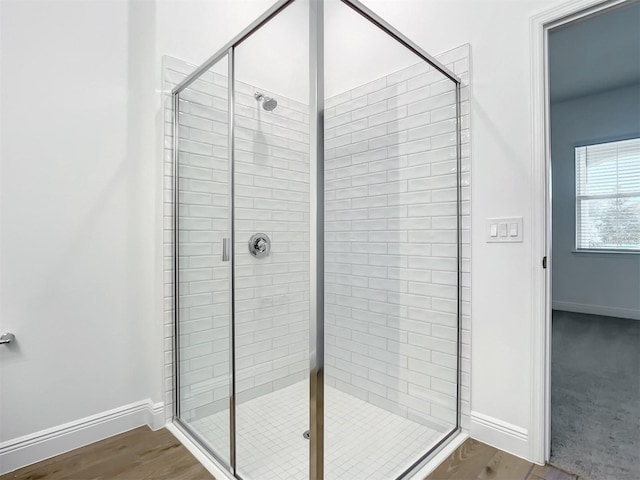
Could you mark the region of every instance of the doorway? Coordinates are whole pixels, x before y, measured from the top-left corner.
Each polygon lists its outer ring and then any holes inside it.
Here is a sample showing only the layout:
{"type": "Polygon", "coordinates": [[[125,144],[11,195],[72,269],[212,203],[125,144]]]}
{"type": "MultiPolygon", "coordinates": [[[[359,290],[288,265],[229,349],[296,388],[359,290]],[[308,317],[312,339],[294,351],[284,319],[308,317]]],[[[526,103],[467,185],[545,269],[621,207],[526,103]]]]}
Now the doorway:
{"type": "Polygon", "coordinates": [[[640,115],[640,2],[620,2],[594,12],[584,12],[578,17],[547,27],[547,103],[548,162],[547,251],[550,257],[547,289],[548,371],[548,459],[551,464],[586,478],[636,479],[640,473],[640,115]]]}

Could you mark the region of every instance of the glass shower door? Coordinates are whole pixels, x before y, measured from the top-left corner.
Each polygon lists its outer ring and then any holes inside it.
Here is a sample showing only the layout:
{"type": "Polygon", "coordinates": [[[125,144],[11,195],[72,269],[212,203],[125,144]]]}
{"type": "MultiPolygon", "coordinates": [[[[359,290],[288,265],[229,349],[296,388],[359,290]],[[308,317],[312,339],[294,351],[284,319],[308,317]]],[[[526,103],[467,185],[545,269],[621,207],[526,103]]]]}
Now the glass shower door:
{"type": "Polygon", "coordinates": [[[324,404],[325,446],[324,451],[325,479],[361,478],[371,480],[400,479],[430,451],[457,429],[458,393],[458,138],[456,82],[343,2],[326,0],[325,28],[328,32],[325,47],[325,164],[325,389],[324,404]]]}
{"type": "Polygon", "coordinates": [[[178,312],[176,326],[177,390],[177,412],[179,421],[227,466],[231,464],[230,398],[232,389],[231,376],[231,342],[230,295],[231,277],[230,240],[231,236],[230,221],[229,88],[228,56],[224,55],[219,61],[176,95],[174,103],[178,118],[174,117],[176,145],[175,172],[178,181],[176,192],[177,247],[176,264],[177,270],[176,301],[178,312]]]}
{"type": "Polygon", "coordinates": [[[298,0],[293,2],[234,49],[234,130],[233,173],[235,367],[236,389],[236,447],[237,473],[245,480],[279,479],[298,480],[309,478],[309,441],[303,435],[309,428],[309,324],[310,226],[308,78],[308,2],[298,0]]]}

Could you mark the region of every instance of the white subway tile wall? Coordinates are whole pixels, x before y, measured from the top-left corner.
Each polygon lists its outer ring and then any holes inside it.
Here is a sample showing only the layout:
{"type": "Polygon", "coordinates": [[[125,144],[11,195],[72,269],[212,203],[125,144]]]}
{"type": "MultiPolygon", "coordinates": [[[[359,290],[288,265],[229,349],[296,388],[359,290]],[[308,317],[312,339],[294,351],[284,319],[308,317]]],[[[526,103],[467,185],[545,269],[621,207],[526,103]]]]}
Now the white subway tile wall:
{"type": "Polygon", "coordinates": [[[235,179],[235,274],[236,389],[239,403],[302,381],[308,377],[309,339],[310,208],[309,197],[309,127],[308,106],[282,96],[236,80],[235,179]],[[254,233],[266,233],[271,241],[270,254],[263,258],[255,258],[249,253],[248,242],[254,233]],[[279,101],[276,110],[265,111],[253,96],[257,90],[279,101]]]}
{"type": "MultiPolygon", "coordinates": [[[[230,387],[229,375],[230,369],[230,274],[229,263],[222,261],[222,242],[224,237],[230,237],[228,140],[228,93],[226,76],[209,71],[181,93],[179,105],[179,248],[180,282],[179,288],[181,361],[180,368],[181,382],[180,401],[182,418],[189,421],[228,407],[230,387]]],[[[171,287],[172,185],[171,137],[166,136],[165,147],[165,327],[169,334],[171,321],[172,295],[171,287]]],[[[171,58],[165,58],[165,87],[167,91],[182,80],[193,67],[171,58]]],[[[165,104],[165,130],[168,135],[171,127],[171,103],[168,97],[165,104]]],[[[172,370],[165,368],[167,387],[171,384],[172,370]]],[[[226,58],[219,65],[225,66],[226,58]]]]}
{"type": "MultiPolygon", "coordinates": [[[[334,387],[394,413],[440,429],[450,425],[455,391],[455,287],[457,280],[455,234],[455,164],[451,97],[445,82],[437,81],[435,72],[419,64],[327,100],[326,125],[326,274],[327,382],[334,387]]],[[[305,106],[275,94],[280,106],[272,113],[258,109],[252,95],[257,88],[240,85],[238,96],[236,171],[237,270],[236,287],[238,338],[238,388],[243,400],[275,390],[306,378],[308,349],[309,203],[308,115],[305,106]],[[260,260],[249,257],[246,243],[251,233],[267,232],[273,241],[273,256],[260,260]]],[[[225,144],[220,143],[226,127],[226,109],[213,91],[198,92],[213,97],[215,109],[201,109],[202,97],[194,93],[189,111],[180,116],[185,142],[186,167],[210,169],[211,180],[194,178],[205,171],[185,170],[196,191],[184,193],[193,222],[185,240],[192,246],[188,267],[194,266],[186,291],[196,304],[189,306],[189,319],[195,329],[182,339],[193,354],[181,367],[193,375],[188,386],[190,419],[227,408],[228,385],[215,383],[215,377],[227,381],[228,357],[228,274],[220,264],[220,236],[209,236],[198,219],[200,214],[223,232],[227,205],[222,200],[223,193],[196,190],[214,185],[197,183],[229,178],[225,144]],[[217,322],[195,317],[208,309],[216,309],[217,322]],[[197,338],[203,345],[187,343],[197,338]]],[[[461,318],[462,322],[461,403],[461,428],[468,429],[470,386],[470,221],[469,48],[468,44],[436,57],[462,78],[462,195],[461,318]]],[[[165,56],[164,246],[165,264],[165,364],[166,418],[171,419],[173,406],[172,323],[172,231],[171,88],[196,67],[165,56]]]]}
{"type": "MultiPolygon", "coordinates": [[[[181,418],[188,421],[227,407],[230,389],[230,297],[229,293],[230,275],[229,262],[222,262],[222,243],[224,237],[230,237],[228,141],[228,99],[227,76],[209,72],[198,79],[180,94],[179,143],[178,147],[179,169],[179,252],[180,282],[179,289],[180,327],[181,418]]],[[[219,63],[226,68],[226,58],[219,63]]]]}
{"type": "MultiPolygon", "coordinates": [[[[271,112],[263,111],[253,95],[258,88],[236,81],[235,204],[236,243],[235,247],[236,363],[238,401],[244,401],[303,380],[308,376],[309,294],[309,163],[308,106],[277,95],[278,108],[271,112]],[[266,258],[256,259],[249,254],[248,239],[256,232],[266,233],[272,240],[271,254],[266,258]]],[[[179,251],[181,283],[179,287],[180,321],[180,342],[181,418],[188,422],[228,408],[230,387],[230,291],[230,262],[222,262],[222,240],[230,236],[227,76],[209,71],[180,94],[179,145],[180,184],[179,251]]],[[[165,106],[166,129],[165,158],[165,325],[167,335],[171,334],[171,235],[171,106],[168,97],[165,106]]],[[[165,86],[168,91],[195,67],[168,57],[165,61],[165,86]]],[[[172,388],[172,371],[166,363],[166,385],[172,388]]],[[[166,362],[170,362],[170,349],[166,351],[166,362]]]]}
{"type": "MultiPolygon", "coordinates": [[[[451,428],[456,423],[458,258],[457,241],[457,215],[456,104],[455,85],[441,73],[423,62],[326,100],[325,178],[326,302],[325,314],[327,382],[331,386],[397,414],[443,431],[451,428]]],[[[468,75],[468,47],[447,53],[447,64],[462,76],[468,75]]],[[[463,176],[468,210],[468,113],[463,121],[465,149],[463,176]]],[[[468,410],[468,375],[462,394],[468,410]]],[[[468,111],[468,92],[464,86],[463,111],[468,111]]],[[[467,237],[465,253],[468,257],[467,237]]]]}

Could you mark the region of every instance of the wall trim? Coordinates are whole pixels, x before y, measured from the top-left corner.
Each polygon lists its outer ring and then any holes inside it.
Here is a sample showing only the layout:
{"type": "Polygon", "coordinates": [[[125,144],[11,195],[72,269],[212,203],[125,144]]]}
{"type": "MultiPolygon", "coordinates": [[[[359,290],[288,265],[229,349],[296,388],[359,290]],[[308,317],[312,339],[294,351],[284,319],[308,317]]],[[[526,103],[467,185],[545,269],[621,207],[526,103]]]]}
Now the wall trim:
{"type": "Polygon", "coordinates": [[[470,418],[470,436],[473,438],[522,458],[528,458],[529,454],[529,434],[527,429],[472,410],[470,418]]]}
{"type": "Polygon", "coordinates": [[[164,426],[164,406],[163,402],[153,403],[149,400],[143,400],[40,431],[0,443],[0,475],[4,474],[69,451],[130,430],[147,424],[152,430],[156,430],[164,426]]]}
{"type": "Polygon", "coordinates": [[[163,402],[152,403],[149,399],[147,402],[147,419],[146,423],[149,428],[154,431],[164,428],[166,424],[165,419],[165,406],[163,402]]]}
{"type": "Polygon", "coordinates": [[[640,310],[601,305],[584,304],[582,303],[557,301],[555,299],[552,303],[553,310],[599,315],[628,319],[640,320],[640,310]]]}
{"type": "Polygon", "coordinates": [[[550,410],[551,284],[551,269],[553,265],[551,246],[551,205],[550,192],[549,109],[547,63],[547,36],[550,29],[621,3],[626,0],[571,0],[531,17],[530,22],[531,100],[532,123],[531,146],[532,155],[531,170],[531,220],[532,242],[532,314],[530,335],[531,369],[531,403],[529,433],[530,450],[527,459],[542,465],[549,459],[551,446],[550,433],[551,427],[550,410]],[[545,255],[551,268],[541,269],[541,260],[545,255]]]}

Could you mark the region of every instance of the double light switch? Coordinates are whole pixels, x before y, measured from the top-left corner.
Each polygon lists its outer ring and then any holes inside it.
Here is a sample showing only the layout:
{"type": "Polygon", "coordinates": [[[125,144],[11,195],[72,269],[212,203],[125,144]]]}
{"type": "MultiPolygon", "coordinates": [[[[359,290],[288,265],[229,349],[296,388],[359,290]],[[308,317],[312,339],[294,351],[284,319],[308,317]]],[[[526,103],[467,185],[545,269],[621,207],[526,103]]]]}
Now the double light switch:
{"type": "Polygon", "coordinates": [[[523,242],[523,217],[509,217],[507,218],[491,218],[487,219],[487,241],[493,243],[504,243],[523,242]]]}

